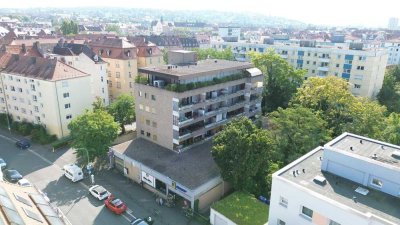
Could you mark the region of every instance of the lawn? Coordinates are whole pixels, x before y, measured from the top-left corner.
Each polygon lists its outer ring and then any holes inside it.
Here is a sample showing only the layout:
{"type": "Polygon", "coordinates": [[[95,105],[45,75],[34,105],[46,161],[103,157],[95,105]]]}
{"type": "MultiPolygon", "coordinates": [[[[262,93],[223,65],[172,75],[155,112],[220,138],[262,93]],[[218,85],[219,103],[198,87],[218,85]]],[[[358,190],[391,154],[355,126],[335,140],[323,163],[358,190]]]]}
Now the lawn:
{"type": "Polygon", "coordinates": [[[268,217],[269,207],[265,204],[256,199],[255,197],[249,194],[241,192],[235,192],[230,195],[212,205],[212,208],[225,216],[234,222],[239,225],[264,225],[268,221],[268,217]]]}

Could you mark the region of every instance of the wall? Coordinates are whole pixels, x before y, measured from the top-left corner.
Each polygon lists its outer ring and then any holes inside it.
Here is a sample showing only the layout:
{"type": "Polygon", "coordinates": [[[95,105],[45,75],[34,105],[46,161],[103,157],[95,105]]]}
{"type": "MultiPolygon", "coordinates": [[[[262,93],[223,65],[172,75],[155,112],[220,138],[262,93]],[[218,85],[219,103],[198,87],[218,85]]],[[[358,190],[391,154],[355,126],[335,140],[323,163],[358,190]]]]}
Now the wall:
{"type": "Polygon", "coordinates": [[[217,211],[212,208],[211,207],[210,216],[210,221],[211,225],[236,225],[236,223],[235,223],[217,211]]]}
{"type": "Polygon", "coordinates": [[[199,210],[201,210],[210,207],[213,203],[221,198],[224,194],[224,182],[221,182],[216,186],[209,190],[205,193],[201,195],[198,199],[199,199],[199,210]]]}

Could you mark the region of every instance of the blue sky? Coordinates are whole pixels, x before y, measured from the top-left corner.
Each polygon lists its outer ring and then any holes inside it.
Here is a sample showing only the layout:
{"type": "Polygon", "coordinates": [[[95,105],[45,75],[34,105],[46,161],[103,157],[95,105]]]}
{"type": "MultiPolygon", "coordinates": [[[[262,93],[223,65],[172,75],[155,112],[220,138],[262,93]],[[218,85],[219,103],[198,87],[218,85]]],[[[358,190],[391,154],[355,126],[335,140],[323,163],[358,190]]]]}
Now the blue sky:
{"type": "Polygon", "coordinates": [[[308,23],[326,25],[335,25],[339,26],[354,25],[358,25],[375,27],[377,26],[386,27],[388,22],[389,17],[400,17],[400,0],[382,0],[378,1],[360,0],[331,0],[327,1],[317,0],[200,0],[103,0],[69,0],[65,1],[53,0],[15,0],[9,1],[5,0],[1,3],[0,7],[64,7],[108,6],[117,7],[148,8],[175,9],[180,10],[196,10],[200,9],[209,10],[234,11],[236,12],[241,11],[261,13],[265,15],[276,16],[299,20],[308,23]]]}

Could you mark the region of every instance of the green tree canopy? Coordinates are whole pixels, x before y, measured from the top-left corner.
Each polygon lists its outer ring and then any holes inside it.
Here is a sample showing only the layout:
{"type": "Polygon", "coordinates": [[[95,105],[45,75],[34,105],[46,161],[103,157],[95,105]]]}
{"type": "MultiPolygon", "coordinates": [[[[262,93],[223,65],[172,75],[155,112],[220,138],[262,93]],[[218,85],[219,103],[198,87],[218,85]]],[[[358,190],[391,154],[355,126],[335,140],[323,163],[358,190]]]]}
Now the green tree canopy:
{"type": "Polygon", "coordinates": [[[286,108],[290,100],[296,92],[297,88],[302,84],[304,78],[305,72],[304,70],[296,70],[277,54],[273,50],[269,49],[266,53],[260,54],[261,53],[251,52],[250,55],[251,59],[254,65],[262,71],[265,77],[264,82],[264,90],[263,95],[262,108],[264,113],[268,113],[274,111],[279,107],[286,108]]]}
{"type": "Polygon", "coordinates": [[[101,98],[97,96],[94,102],[92,103],[93,111],[101,110],[105,111],[106,110],[106,106],[105,106],[103,101],[102,98],[101,98]]]}
{"type": "Polygon", "coordinates": [[[383,132],[382,136],[384,140],[388,142],[396,145],[400,145],[400,114],[398,113],[391,113],[387,119],[386,120],[386,126],[383,132]]]}
{"type": "Polygon", "coordinates": [[[133,96],[126,94],[121,94],[109,107],[109,112],[120,125],[122,130],[122,133],[125,133],[125,125],[127,125],[134,122],[135,120],[135,104],[133,96]]]}
{"type": "Polygon", "coordinates": [[[227,125],[224,130],[220,132],[214,137],[213,142],[214,143],[212,153],[215,161],[220,168],[223,179],[231,183],[236,190],[242,190],[258,194],[267,194],[271,187],[267,187],[266,180],[271,162],[277,160],[277,156],[274,153],[274,143],[267,131],[257,128],[253,122],[249,119],[244,117],[234,119],[234,120],[227,125]]]}
{"type": "Polygon", "coordinates": [[[97,110],[98,111],[90,112],[88,111],[72,120],[68,126],[72,140],[72,147],[76,149],[77,156],[79,157],[87,159],[87,155],[89,155],[89,161],[93,160],[99,156],[105,155],[112,143],[116,138],[118,134],[119,130],[119,124],[115,122],[113,117],[105,111],[97,110]]]}
{"type": "Polygon", "coordinates": [[[327,123],[318,115],[314,113],[311,109],[301,107],[297,107],[284,109],[280,108],[269,115],[270,124],[272,132],[275,136],[276,142],[281,156],[281,160],[285,165],[291,162],[315,148],[321,145],[331,139],[331,132],[327,127],[327,123]]]}
{"type": "Polygon", "coordinates": [[[397,65],[397,66],[393,68],[388,70],[385,75],[382,88],[378,94],[377,98],[380,103],[381,104],[386,106],[389,112],[395,112],[399,113],[400,111],[400,65],[397,65]]]}
{"type": "Polygon", "coordinates": [[[321,117],[328,123],[328,127],[332,129],[334,137],[341,134],[344,129],[343,128],[346,123],[351,121],[351,106],[356,98],[350,93],[348,83],[343,79],[332,76],[329,76],[325,78],[312,77],[308,79],[296,93],[290,103],[291,106],[299,105],[312,110],[317,113],[321,113],[321,117]]]}
{"type": "Polygon", "coordinates": [[[119,35],[123,34],[122,33],[119,25],[117,24],[109,24],[108,26],[107,24],[105,30],[109,32],[114,32],[119,35]]]}
{"type": "Polygon", "coordinates": [[[198,60],[203,60],[209,58],[213,59],[217,59],[234,60],[233,54],[231,48],[229,47],[221,51],[217,50],[213,48],[205,48],[207,49],[201,48],[196,48],[192,50],[195,51],[196,51],[198,60]]]}
{"type": "Polygon", "coordinates": [[[64,20],[61,25],[61,30],[64,35],[77,34],[78,32],[78,24],[72,20],[68,21],[69,20],[64,20]]]}

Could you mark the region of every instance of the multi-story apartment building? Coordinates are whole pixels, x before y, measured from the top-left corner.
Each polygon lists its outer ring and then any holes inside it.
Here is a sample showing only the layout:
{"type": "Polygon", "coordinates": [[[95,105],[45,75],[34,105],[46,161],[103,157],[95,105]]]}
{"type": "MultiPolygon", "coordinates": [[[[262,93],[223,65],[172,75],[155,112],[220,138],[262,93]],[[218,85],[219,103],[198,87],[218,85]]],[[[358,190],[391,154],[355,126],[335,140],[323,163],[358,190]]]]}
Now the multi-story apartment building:
{"type": "Polygon", "coordinates": [[[298,69],[305,69],[307,72],[304,79],[313,76],[325,77],[331,75],[346,79],[351,85],[351,91],[354,95],[359,96],[369,97],[373,98],[377,95],[382,86],[388,58],[387,50],[381,49],[363,49],[361,43],[350,43],[349,47],[341,46],[316,46],[314,41],[301,41],[300,44],[258,44],[238,42],[212,42],[211,47],[218,49],[224,49],[230,45],[236,59],[242,61],[246,61],[250,60],[247,53],[251,51],[263,53],[269,49],[273,49],[292,66],[298,69]]]}
{"type": "Polygon", "coordinates": [[[388,52],[388,65],[399,65],[400,63],[400,39],[396,40],[390,40],[385,42],[384,45],[388,52]]]}
{"type": "Polygon", "coordinates": [[[105,61],[107,62],[108,87],[109,97],[110,101],[112,101],[120,95],[124,93],[133,95],[133,86],[134,80],[137,74],[137,50],[135,46],[126,40],[118,38],[100,38],[89,43],[89,45],[94,53],[95,53],[105,61]]]}
{"type": "Polygon", "coordinates": [[[139,72],[146,75],[147,84],[135,83],[135,90],[137,125],[137,129],[140,136],[166,148],[177,151],[193,144],[209,138],[222,129],[224,125],[232,118],[242,115],[253,117],[261,112],[261,95],[263,84],[263,77],[260,70],[254,67],[251,63],[221,60],[208,60],[195,62],[195,52],[185,51],[176,51],[169,55],[169,61],[175,61],[174,65],[169,65],[157,67],[140,68],[139,72]]]}
{"type": "Polygon", "coordinates": [[[129,36],[131,37],[127,37],[128,41],[134,45],[137,49],[137,61],[138,65],[137,66],[138,68],[143,67],[147,67],[164,65],[163,55],[160,49],[153,43],[148,41],[146,37],[142,36],[135,36],[137,37],[129,36]]]}
{"type": "Polygon", "coordinates": [[[239,27],[234,27],[229,26],[225,27],[219,27],[218,30],[218,36],[225,40],[226,41],[236,42],[240,40],[241,30],[241,28],[239,27]]]}
{"type": "Polygon", "coordinates": [[[319,147],[315,149],[273,174],[270,209],[269,214],[269,224],[288,225],[292,224],[301,225],[315,224],[320,225],[391,225],[400,224],[400,147],[387,143],[348,133],[344,133],[328,143],[323,147],[319,147]]]}
{"type": "Polygon", "coordinates": [[[2,53],[0,57],[0,113],[9,113],[15,121],[25,121],[37,124],[41,124],[47,129],[50,134],[54,134],[59,138],[67,136],[69,133],[67,126],[72,119],[92,107],[93,99],[91,92],[91,76],[64,63],[56,59],[24,56],[6,53],[2,53]]]}
{"type": "Polygon", "coordinates": [[[61,41],[54,47],[53,52],[48,56],[57,58],[66,64],[90,75],[91,77],[91,93],[93,97],[93,103],[98,97],[102,100],[105,105],[109,105],[109,99],[107,79],[107,63],[103,60],[95,53],[91,50],[89,46],[85,44],[76,44],[72,42],[66,44],[63,40],[59,40],[61,41]]]}

